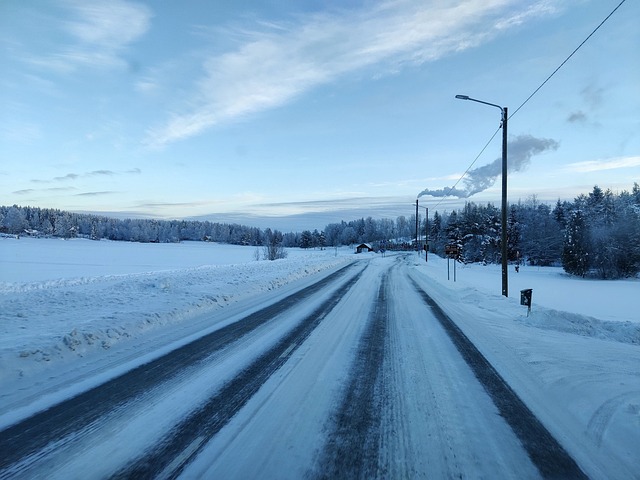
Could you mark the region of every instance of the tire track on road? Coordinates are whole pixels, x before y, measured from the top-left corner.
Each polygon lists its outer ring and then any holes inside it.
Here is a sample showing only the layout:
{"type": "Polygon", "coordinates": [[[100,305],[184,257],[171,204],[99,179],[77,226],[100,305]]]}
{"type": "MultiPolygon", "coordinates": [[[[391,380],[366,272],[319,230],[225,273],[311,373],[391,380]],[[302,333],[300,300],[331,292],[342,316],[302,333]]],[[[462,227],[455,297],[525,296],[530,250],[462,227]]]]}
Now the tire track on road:
{"type": "Polygon", "coordinates": [[[425,303],[431,308],[433,313],[447,333],[466,362],[472,370],[487,392],[500,412],[501,416],[505,419],[521,442],[531,460],[544,478],[559,478],[584,479],[588,478],[573,459],[544,426],[489,362],[453,321],[448,317],[437,303],[410,277],[410,281],[425,303]]]}
{"type": "Polygon", "coordinates": [[[346,274],[354,265],[347,265],[317,282],[275,303],[174,350],[163,356],[133,369],[100,385],[53,406],[0,431],[0,478],[7,468],[24,458],[39,451],[73,433],[82,430],[113,410],[142,395],[152,388],[177,376],[185,369],[203,361],[212,354],[229,345],[293,307],[346,274]]]}
{"type": "Polygon", "coordinates": [[[597,446],[601,446],[604,434],[613,416],[621,407],[639,396],[640,392],[636,391],[630,391],[619,395],[608,400],[599,406],[597,410],[592,415],[587,426],[587,431],[594,439],[597,446]]]}
{"type": "Polygon", "coordinates": [[[342,299],[362,275],[362,269],[304,319],[272,348],[258,358],[229,382],[210,400],[184,419],[164,438],[159,441],[155,449],[116,473],[112,478],[176,478],[184,468],[197,454],[212,437],[217,434],[279,368],[284,365],[315,329],[342,299]]]}
{"type": "Polygon", "coordinates": [[[388,305],[387,301],[388,273],[384,274],[381,281],[375,306],[360,344],[349,378],[341,406],[335,415],[333,429],[329,434],[327,442],[318,464],[320,470],[314,474],[323,479],[355,478],[377,478],[378,454],[380,446],[380,417],[381,401],[380,396],[381,380],[388,326],[388,305]]]}

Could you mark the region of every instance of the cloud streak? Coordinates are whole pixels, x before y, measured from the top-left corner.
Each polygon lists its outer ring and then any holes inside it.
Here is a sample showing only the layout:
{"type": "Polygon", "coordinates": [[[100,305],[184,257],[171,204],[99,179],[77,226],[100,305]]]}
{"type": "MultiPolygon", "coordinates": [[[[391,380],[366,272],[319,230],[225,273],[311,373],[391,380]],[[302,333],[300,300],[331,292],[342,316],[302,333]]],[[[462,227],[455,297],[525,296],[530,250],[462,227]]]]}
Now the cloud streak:
{"type": "Polygon", "coordinates": [[[101,196],[115,194],[118,192],[112,191],[97,191],[95,192],[86,192],[75,194],[73,196],[90,197],[101,196]]]}
{"type": "Polygon", "coordinates": [[[79,173],[69,173],[63,176],[54,177],[52,180],[34,179],[30,180],[31,183],[44,184],[55,182],[75,181],[76,179],[100,176],[108,176],[108,177],[120,175],[137,175],[142,173],[141,169],[137,168],[133,168],[129,170],[118,172],[104,169],[87,172],[81,174],[79,173]]]}
{"type": "Polygon", "coordinates": [[[80,175],[71,173],[68,174],[64,176],[54,177],[53,180],[56,181],[60,181],[75,180],[80,177],[80,175]]]}
{"type": "MultiPolygon", "coordinates": [[[[502,172],[502,158],[497,158],[493,162],[469,171],[463,179],[465,188],[461,189],[450,187],[439,189],[426,189],[418,194],[418,198],[427,195],[434,197],[446,197],[451,196],[459,198],[467,198],[491,187],[502,172]]],[[[511,173],[522,171],[529,165],[532,157],[550,150],[556,150],[559,146],[558,142],[552,139],[537,138],[530,135],[522,135],[516,137],[509,142],[507,150],[508,154],[507,171],[511,173]]]]}
{"type": "Polygon", "coordinates": [[[22,195],[40,192],[60,192],[76,190],[76,187],[51,187],[53,188],[37,189],[26,189],[18,190],[11,193],[18,195],[22,195]]]}
{"type": "Polygon", "coordinates": [[[611,159],[578,162],[567,165],[566,169],[572,172],[586,173],[593,172],[626,168],[631,168],[640,166],[640,156],[630,156],[628,157],[619,157],[611,159]]]}
{"type": "Polygon", "coordinates": [[[150,26],[151,12],[146,6],[123,0],[113,0],[108,2],[83,0],[75,0],[64,3],[69,7],[71,19],[63,24],[64,30],[72,39],[64,49],[46,56],[34,56],[27,58],[28,62],[36,66],[63,73],[71,73],[82,67],[108,68],[125,66],[126,62],[121,58],[126,47],[146,33],[150,26]]]}
{"type": "Polygon", "coordinates": [[[397,0],[390,1],[359,11],[345,10],[332,14],[317,14],[304,17],[296,24],[273,25],[260,32],[244,32],[245,41],[233,51],[209,57],[203,64],[204,75],[196,82],[195,94],[184,111],[175,114],[163,124],[148,131],[146,142],[149,146],[159,147],[200,134],[207,129],[261,111],[281,105],[317,86],[329,83],[346,74],[375,66],[376,75],[395,72],[408,65],[417,65],[436,60],[450,54],[475,47],[499,34],[532,18],[548,14],[553,11],[544,0],[524,8],[515,0],[475,0],[441,3],[397,0]]]}

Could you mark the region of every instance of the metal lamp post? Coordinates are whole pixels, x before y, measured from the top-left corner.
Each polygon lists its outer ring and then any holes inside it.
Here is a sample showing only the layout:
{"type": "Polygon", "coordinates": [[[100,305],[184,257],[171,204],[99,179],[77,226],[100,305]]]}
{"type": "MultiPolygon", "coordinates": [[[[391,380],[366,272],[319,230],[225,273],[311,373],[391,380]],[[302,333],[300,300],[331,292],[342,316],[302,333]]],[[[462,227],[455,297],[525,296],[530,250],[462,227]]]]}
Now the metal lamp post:
{"type": "Polygon", "coordinates": [[[419,255],[419,243],[418,239],[419,231],[419,200],[417,197],[415,205],[416,206],[415,231],[415,249],[418,253],[419,255]]]}
{"type": "Polygon", "coordinates": [[[425,242],[424,246],[425,254],[425,262],[428,262],[428,236],[429,232],[428,211],[428,207],[424,207],[425,209],[425,242]]]}
{"type": "Polygon", "coordinates": [[[502,268],[502,295],[508,297],[508,263],[507,232],[507,131],[508,111],[507,107],[503,107],[499,105],[475,99],[465,95],[456,95],[455,99],[467,100],[495,107],[500,109],[502,114],[502,193],[501,218],[502,227],[501,230],[501,246],[502,268]]]}

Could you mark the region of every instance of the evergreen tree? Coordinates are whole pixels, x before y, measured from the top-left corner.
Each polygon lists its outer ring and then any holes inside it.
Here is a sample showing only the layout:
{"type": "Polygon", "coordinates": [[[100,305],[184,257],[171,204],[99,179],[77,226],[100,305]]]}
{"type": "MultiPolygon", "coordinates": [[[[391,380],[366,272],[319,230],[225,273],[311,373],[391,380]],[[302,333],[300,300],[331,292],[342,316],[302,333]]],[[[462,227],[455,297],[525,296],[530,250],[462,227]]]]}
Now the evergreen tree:
{"type": "Polygon", "coordinates": [[[566,220],[564,204],[558,199],[552,213],[553,213],[553,217],[558,224],[564,229],[566,225],[566,220]]]}
{"type": "Polygon", "coordinates": [[[448,216],[446,213],[442,215],[436,210],[430,223],[430,235],[429,233],[430,240],[430,251],[440,255],[444,255],[444,250],[446,242],[446,234],[444,226],[445,226],[448,220],[448,216]]]}
{"type": "Polygon", "coordinates": [[[323,244],[323,239],[320,238],[324,236],[316,229],[314,229],[314,230],[311,234],[311,240],[312,238],[311,245],[314,249],[315,248],[321,247],[321,241],[323,244]]]}
{"type": "Polygon", "coordinates": [[[500,211],[492,204],[488,204],[485,209],[484,217],[482,249],[482,262],[500,263],[501,259],[501,240],[502,224],[500,211]]]}
{"type": "Polygon", "coordinates": [[[457,212],[453,211],[448,218],[446,228],[445,226],[446,242],[448,244],[454,244],[462,247],[463,243],[463,232],[461,228],[461,224],[459,220],[459,216],[457,212]]]}
{"type": "Polygon", "coordinates": [[[508,212],[507,233],[507,253],[509,261],[519,261],[520,254],[521,234],[521,224],[519,220],[519,213],[516,205],[511,205],[508,212]]]}
{"type": "Polygon", "coordinates": [[[74,235],[73,227],[70,216],[65,212],[59,212],[55,219],[54,228],[54,235],[65,239],[72,238],[74,235]]]}
{"type": "Polygon", "coordinates": [[[305,230],[301,233],[300,240],[300,247],[304,249],[312,248],[313,244],[313,239],[311,231],[307,230],[305,230]]]}
{"type": "Polygon", "coordinates": [[[581,210],[575,210],[570,216],[565,235],[562,257],[562,264],[565,271],[570,274],[575,275],[584,276],[588,273],[590,266],[590,262],[589,253],[590,249],[589,240],[589,230],[581,210]]]}
{"type": "Polygon", "coordinates": [[[11,234],[21,234],[28,225],[26,219],[24,212],[16,204],[8,209],[2,220],[2,226],[5,231],[11,234]]]}
{"type": "Polygon", "coordinates": [[[633,186],[632,193],[632,197],[634,198],[634,202],[637,207],[640,207],[640,185],[636,182],[635,181],[633,186]]]}

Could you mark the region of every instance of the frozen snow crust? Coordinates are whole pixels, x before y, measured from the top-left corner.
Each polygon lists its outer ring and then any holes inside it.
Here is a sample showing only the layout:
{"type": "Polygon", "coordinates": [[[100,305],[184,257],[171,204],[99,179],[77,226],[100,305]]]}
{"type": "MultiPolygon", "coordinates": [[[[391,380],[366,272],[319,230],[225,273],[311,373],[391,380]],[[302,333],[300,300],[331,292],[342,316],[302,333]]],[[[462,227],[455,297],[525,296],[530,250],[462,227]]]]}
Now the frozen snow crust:
{"type": "Polygon", "coordinates": [[[233,303],[268,292],[347,262],[352,258],[328,250],[304,252],[292,251],[288,258],[271,262],[255,260],[255,248],[208,244],[154,245],[131,244],[120,242],[95,242],[87,240],[25,239],[18,240],[3,238],[0,244],[2,251],[2,280],[25,278],[32,280],[39,275],[32,258],[41,263],[43,281],[0,282],[0,382],[6,382],[36,374],[57,364],[86,361],[86,357],[99,355],[124,342],[132,343],[163,328],[180,326],[206,314],[211,314],[233,303]],[[82,276],[88,262],[88,270],[111,272],[145,269],[161,270],[135,273],[82,276]],[[48,278],[56,264],[62,266],[68,278],[48,278]],[[187,268],[166,270],[176,264],[176,256],[182,264],[218,263],[187,268]]]}
{"type": "MultiPolygon", "coordinates": [[[[181,324],[201,315],[217,311],[230,304],[275,289],[355,259],[351,249],[313,251],[291,250],[288,258],[273,262],[256,260],[256,248],[190,242],[159,245],[104,241],[15,238],[0,238],[0,332],[0,382],[31,375],[57,362],[73,360],[104,351],[125,340],[130,341],[163,327],[181,324]]],[[[640,315],[635,305],[640,284],[637,279],[624,281],[591,281],[570,278],[558,268],[540,268],[522,267],[520,273],[511,273],[510,284],[512,303],[518,298],[520,288],[533,288],[533,311],[527,316],[524,306],[514,311],[514,321],[533,327],[640,345],[640,315]]],[[[495,294],[500,266],[458,265],[454,282],[451,261],[448,281],[446,277],[446,260],[430,255],[428,274],[448,287],[464,292],[455,300],[491,311],[497,308],[495,294]]]]}
{"type": "MultiPolygon", "coordinates": [[[[195,338],[234,321],[249,309],[262,307],[354,260],[375,261],[375,253],[355,255],[350,248],[316,251],[290,250],[288,258],[272,262],[255,259],[256,248],[197,243],[159,245],[81,240],[23,239],[0,238],[0,409],[0,429],[56,402],[96,385],[195,338]]],[[[447,260],[429,254],[429,261],[410,253],[410,275],[434,299],[573,456],[595,478],[635,478],[634,465],[640,464],[640,320],[637,307],[638,279],[619,281],[583,280],[569,277],[559,268],[520,267],[520,273],[510,272],[510,298],[500,296],[500,266],[457,265],[455,283],[452,266],[447,280],[447,260]],[[530,316],[519,302],[519,289],[533,288],[533,306],[530,316]]],[[[358,305],[350,305],[344,315],[356,317],[358,305]]],[[[420,303],[406,307],[419,310],[426,307],[420,303]]]]}

